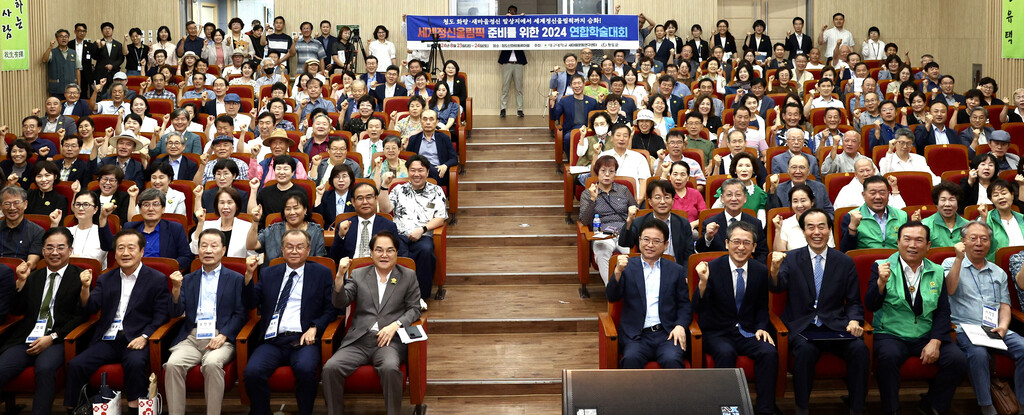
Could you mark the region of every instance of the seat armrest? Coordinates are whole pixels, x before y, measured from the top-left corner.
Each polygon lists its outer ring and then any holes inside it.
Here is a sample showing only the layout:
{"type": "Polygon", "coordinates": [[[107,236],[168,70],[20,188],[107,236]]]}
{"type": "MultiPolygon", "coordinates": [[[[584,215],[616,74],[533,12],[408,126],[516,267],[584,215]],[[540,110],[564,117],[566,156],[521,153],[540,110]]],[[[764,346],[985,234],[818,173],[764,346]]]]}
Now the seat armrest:
{"type": "Polygon", "coordinates": [[[702,341],[702,331],[696,321],[692,321],[689,327],[690,338],[691,368],[702,368],[704,363],[702,341]]]}
{"type": "Polygon", "coordinates": [[[599,325],[598,323],[599,337],[599,369],[614,369],[618,368],[618,340],[617,329],[613,320],[607,312],[598,313],[599,325]]]}
{"type": "Polygon", "coordinates": [[[434,283],[439,287],[443,287],[446,281],[447,269],[447,230],[448,224],[444,223],[441,227],[433,230],[433,236],[435,259],[435,264],[434,283]]]}
{"type": "MultiPolygon", "coordinates": [[[[423,404],[427,385],[427,348],[429,339],[412,343],[408,345],[407,354],[408,361],[407,368],[409,378],[410,396],[410,400],[413,405],[419,405],[423,404]]],[[[413,323],[413,326],[422,326],[425,331],[427,327],[427,317],[422,315],[419,321],[413,323]]]]}
{"type": "Polygon", "coordinates": [[[64,351],[65,355],[65,362],[69,362],[78,354],[78,347],[82,347],[84,343],[88,341],[87,336],[94,328],[98,321],[99,315],[97,314],[90,317],[91,318],[71,331],[65,338],[65,347],[64,351]]]}
{"type": "Polygon", "coordinates": [[[157,374],[158,378],[162,379],[164,374],[163,369],[162,362],[166,361],[164,355],[173,345],[169,344],[174,340],[170,336],[170,334],[177,331],[184,324],[185,318],[180,316],[172,318],[166,323],[159,327],[148,340],[149,345],[149,349],[151,372],[157,374]]]}
{"type": "Polygon", "coordinates": [[[472,132],[473,126],[473,97],[467,97],[465,105],[465,130],[468,134],[472,132]]]}
{"type": "Polygon", "coordinates": [[[776,397],[781,397],[785,394],[786,380],[786,374],[788,370],[788,328],[778,316],[773,313],[769,312],[770,319],[776,332],[776,346],[779,358],[779,363],[777,377],[776,397]]]}
{"type": "Polygon", "coordinates": [[[590,244],[587,238],[588,229],[581,222],[577,221],[577,268],[578,278],[580,282],[584,286],[589,283],[590,277],[590,244]]]}
{"type": "Polygon", "coordinates": [[[325,364],[332,356],[334,352],[334,347],[336,343],[334,340],[335,336],[339,330],[340,325],[346,318],[342,315],[337,318],[328,324],[321,337],[321,354],[322,364],[325,364]]]}
{"type": "Polygon", "coordinates": [[[574,191],[574,175],[571,174],[569,170],[570,167],[568,163],[563,163],[563,206],[567,219],[570,218],[573,211],[574,191]]]}
{"type": "Polygon", "coordinates": [[[5,323],[0,326],[0,334],[3,334],[15,324],[20,321],[25,317],[21,316],[13,315],[8,315],[5,323]]]}
{"type": "Polygon", "coordinates": [[[248,357],[251,353],[250,346],[250,342],[255,333],[255,329],[261,318],[259,315],[253,314],[236,337],[236,362],[240,399],[243,404],[249,405],[249,397],[245,391],[244,378],[244,372],[248,361],[248,357]]]}
{"type": "Polygon", "coordinates": [[[448,173],[450,175],[449,180],[449,184],[448,188],[449,192],[449,202],[450,212],[453,216],[457,212],[459,207],[458,190],[458,171],[457,167],[456,169],[450,169],[448,173]]]}
{"type": "Polygon", "coordinates": [[[457,138],[459,159],[460,166],[464,166],[466,162],[467,158],[467,148],[466,131],[463,129],[458,129],[456,140],[457,138]]]}

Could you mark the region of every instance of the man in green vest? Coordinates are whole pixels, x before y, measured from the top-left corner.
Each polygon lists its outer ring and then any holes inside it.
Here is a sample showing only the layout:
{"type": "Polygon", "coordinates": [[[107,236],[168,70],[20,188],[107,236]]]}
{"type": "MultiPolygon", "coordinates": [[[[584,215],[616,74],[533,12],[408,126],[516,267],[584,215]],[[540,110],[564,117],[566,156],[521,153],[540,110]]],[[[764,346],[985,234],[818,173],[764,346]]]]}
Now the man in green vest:
{"type": "Polygon", "coordinates": [[[55,40],[51,41],[47,50],[43,55],[42,59],[42,63],[47,66],[47,73],[48,93],[59,98],[60,100],[64,100],[64,90],[67,85],[73,83],[80,84],[80,73],[76,66],[77,58],[77,51],[68,47],[70,36],[69,32],[65,29],[59,29],[55,34],[55,40]]]}
{"type": "Polygon", "coordinates": [[[930,230],[932,247],[950,247],[961,241],[961,228],[969,223],[957,213],[962,193],[961,187],[949,181],[942,181],[931,190],[932,198],[937,208],[936,212],[922,220],[923,213],[920,209],[911,215],[911,220],[918,220],[925,224],[930,230]]]}
{"type": "Polygon", "coordinates": [[[925,258],[930,245],[930,233],[928,228],[920,222],[913,221],[900,226],[897,232],[899,251],[886,259],[872,264],[871,276],[865,295],[865,306],[874,314],[872,322],[875,334],[876,376],[884,413],[899,413],[899,392],[901,367],[911,356],[918,357],[926,365],[937,365],[939,369],[919,407],[920,413],[941,414],[948,412],[956,387],[962,382],[967,366],[965,355],[950,337],[951,327],[950,303],[944,283],[944,271],[942,267],[925,258]]]}
{"type": "Polygon", "coordinates": [[[839,246],[844,253],[854,249],[883,248],[892,249],[897,248],[897,229],[908,221],[907,214],[901,210],[888,205],[890,186],[886,179],[880,176],[872,176],[865,179],[863,183],[864,189],[862,193],[865,203],[843,216],[841,227],[843,232],[839,246]]]}

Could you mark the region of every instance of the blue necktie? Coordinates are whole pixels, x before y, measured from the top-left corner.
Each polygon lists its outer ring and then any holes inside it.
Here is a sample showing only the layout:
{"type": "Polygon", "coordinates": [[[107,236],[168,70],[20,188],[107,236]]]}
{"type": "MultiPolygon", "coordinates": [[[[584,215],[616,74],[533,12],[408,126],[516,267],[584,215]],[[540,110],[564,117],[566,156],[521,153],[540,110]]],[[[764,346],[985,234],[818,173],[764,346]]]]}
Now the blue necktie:
{"type": "Polygon", "coordinates": [[[280,326],[280,323],[283,318],[283,313],[286,307],[288,300],[290,296],[294,278],[297,276],[297,272],[293,270],[290,274],[288,279],[284,286],[284,288],[281,292],[278,300],[276,305],[275,314],[278,315],[278,326],[280,326]]]}
{"type": "MultiPolygon", "coordinates": [[[[741,308],[742,302],[745,292],[745,282],[743,276],[743,269],[737,267],[736,271],[737,275],[736,286],[735,298],[737,311],[738,315],[741,308]]],[[[747,338],[753,337],[755,334],[743,330],[741,324],[736,327],[738,327],[740,334],[747,338]]]]}
{"type": "MultiPolygon", "coordinates": [[[[819,297],[823,278],[823,269],[822,262],[823,258],[820,254],[815,256],[814,275],[814,279],[815,291],[816,295],[814,304],[816,310],[818,303],[818,295],[819,297]]],[[[814,320],[814,324],[820,327],[822,323],[816,312],[814,320]]]]}

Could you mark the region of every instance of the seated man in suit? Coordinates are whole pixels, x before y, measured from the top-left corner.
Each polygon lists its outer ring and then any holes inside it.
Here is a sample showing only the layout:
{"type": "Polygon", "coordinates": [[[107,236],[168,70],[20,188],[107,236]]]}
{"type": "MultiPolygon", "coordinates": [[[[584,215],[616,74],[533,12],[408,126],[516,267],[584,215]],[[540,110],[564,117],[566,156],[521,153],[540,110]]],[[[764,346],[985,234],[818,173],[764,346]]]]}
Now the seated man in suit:
{"type": "MultiPolygon", "coordinates": [[[[193,256],[189,247],[185,229],[182,225],[162,218],[166,202],[164,193],[156,189],[150,188],[141,192],[138,197],[138,202],[139,211],[142,217],[141,221],[125,223],[122,228],[139,230],[146,240],[146,244],[143,257],[160,257],[178,260],[180,270],[186,270],[190,268],[193,256]]],[[[112,236],[111,229],[105,218],[117,207],[104,205],[101,214],[99,237],[101,249],[108,252],[113,251],[112,236]]]]}
{"type": "Polygon", "coordinates": [[[83,312],[79,296],[82,290],[80,275],[85,273],[91,280],[91,272],[69,264],[73,243],[73,235],[65,227],[55,227],[46,231],[43,238],[46,268],[33,271],[27,261],[18,266],[15,287],[2,287],[3,291],[15,297],[12,314],[25,316],[7,331],[3,337],[0,356],[0,387],[4,387],[29,367],[35,367],[35,387],[32,406],[34,414],[49,414],[54,401],[56,389],[56,372],[64,365],[64,348],[63,339],[76,327],[87,320],[87,315],[83,312]]]}
{"type": "MultiPolygon", "coordinates": [[[[343,258],[353,258],[370,257],[371,251],[370,238],[382,231],[389,231],[398,236],[398,232],[396,224],[385,217],[377,215],[377,200],[380,191],[370,183],[362,182],[354,185],[350,193],[350,199],[356,215],[349,219],[338,224],[335,229],[335,239],[330,251],[330,257],[337,261],[343,258]]],[[[396,247],[400,257],[409,257],[403,244],[398,243],[396,247]]]]}
{"type": "MultiPolygon", "coordinates": [[[[97,160],[97,165],[101,167],[105,165],[115,165],[121,168],[124,173],[124,179],[132,181],[141,188],[144,184],[144,168],[141,162],[132,158],[133,153],[141,150],[146,146],[137,137],[130,135],[122,135],[115,138],[115,147],[116,155],[103,157],[97,160]]],[[[97,145],[105,145],[105,139],[97,138],[97,145]]]]}
{"type": "Polygon", "coordinates": [[[385,83],[377,85],[373,90],[372,93],[377,103],[376,111],[383,111],[383,102],[386,98],[397,97],[403,97],[408,95],[406,87],[399,83],[399,67],[391,64],[387,69],[385,75],[385,83]]]}
{"type": "MultiPolygon", "coordinates": [[[[315,158],[311,159],[311,165],[309,171],[309,179],[314,181],[318,185],[322,185],[331,174],[331,170],[336,168],[341,165],[348,166],[352,171],[350,178],[354,179],[359,178],[363,178],[363,170],[357,162],[347,157],[349,143],[348,139],[343,136],[332,136],[328,142],[328,147],[326,152],[320,153],[320,159],[315,158]],[[325,153],[328,155],[327,160],[322,159],[325,153]]],[[[371,118],[370,123],[380,124],[381,120],[377,118],[371,118]]],[[[373,162],[367,158],[363,159],[364,164],[373,162]]]]}
{"type": "Polygon", "coordinates": [[[864,204],[844,215],[841,224],[842,237],[839,246],[844,253],[854,249],[883,248],[893,249],[897,248],[897,229],[908,221],[908,215],[900,209],[893,207],[889,205],[889,184],[886,179],[881,176],[871,176],[864,179],[863,184],[864,189],[862,193],[864,204]]]}
{"type": "Polygon", "coordinates": [[[997,413],[993,406],[990,384],[990,364],[993,352],[1012,358],[1016,364],[1014,376],[1015,394],[1019,402],[1024,401],[1024,338],[1014,331],[1009,330],[1011,311],[1006,272],[993,262],[987,260],[986,256],[992,246],[992,228],[984,222],[973,221],[961,228],[962,240],[954,245],[955,257],[944,259],[942,266],[945,272],[946,291],[949,296],[951,320],[957,327],[957,343],[967,359],[969,380],[974,387],[976,398],[982,414],[993,415],[997,413]],[[978,325],[1000,336],[1009,350],[992,349],[973,344],[970,338],[964,334],[963,324],[978,325]]]}
{"type": "Polygon", "coordinates": [[[622,301],[622,312],[619,329],[621,334],[619,338],[623,356],[618,367],[625,369],[643,369],[648,362],[655,361],[663,368],[684,368],[684,354],[687,344],[687,328],[692,320],[685,268],[661,257],[669,243],[669,227],[661,220],[649,220],[642,223],[640,230],[640,257],[630,258],[626,255],[620,255],[613,273],[609,278],[607,288],[609,302],[622,301]]]}
{"type": "Polygon", "coordinates": [[[269,415],[271,411],[269,378],[279,366],[290,365],[296,379],[295,392],[299,414],[308,415],[312,413],[317,391],[317,376],[320,364],[320,351],[318,340],[328,324],[336,318],[338,311],[331,303],[332,276],[329,269],[315,262],[307,262],[311,244],[310,238],[303,230],[287,230],[282,238],[284,263],[267,268],[260,274],[260,281],[254,284],[252,279],[257,266],[257,256],[248,257],[242,297],[246,308],[258,308],[261,320],[254,333],[264,340],[253,352],[244,371],[245,387],[251,401],[251,413],[255,415],[269,415]]]}
{"type": "Polygon", "coordinates": [[[871,265],[871,274],[864,300],[866,307],[873,312],[874,343],[877,362],[875,371],[883,409],[887,413],[899,413],[899,390],[902,364],[911,356],[920,356],[923,364],[939,366],[939,372],[930,383],[928,394],[922,400],[920,406],[922,413],[948,413],[956,389],[963,379],[967,366],[965,355],[956,345],[950,335],[951,329],[950,305],[942,267],[925,258],[930,245],[930,231],[921,222],[908,222],[899,227],[898,234],[898,251],[884,261],[879,261],[871,265]]]}
{"type": "Polygon", "coordinates": [[[243,306],[241,295],[243,283],[242,275],[221,265],[221,261],[226,254],[228,237],[218,229],[206,229],[199,235],[198,250],[202,268],[184,276],[179,271],[171,274],[171,316],[185,316],[184,322],[174,340],[170,356],[164,365],[164,381],[170,415],[181,415],[185,414],[186,375],[191,368],[200,364],[204,380],[204,393],[208,415],[220,414],[225,386],[225,375],[224,366],[234,358],[235,352],[234,343],[237,335],[248,318],[247,311],[243,306]]]}
{"type": "Polygon", "coordinates": [[[421,132],[412,135],[409,139],[405,150],[416,153],[426,158],[434,168],[430,170],[429,177],[435,179],[440,187],[448,186],[450,169],[459,166],[459,156],[450,137],[446,133],[436,130],[437,122],[437,113],[433,110],[427,109],[422,112],[421,119],[421,132]]]}
{"type": "Polygon", "coordinates": [[[926,146],[936,144],[961,144],[969,147],[969,142],[965,143],[961,141],[958,133],[951,128],[947,127],[948,106],[944,100],[934,100],[929,105],[929,111],[925,117],[925,124],[916,126],[914,130],[915,139],[914,144],[919,154],[924,155],[924,150],[926,146]]]}
{"type": "Polygon", "coordinates": [[[728,254],[709,262],[702,262],[695,267],[699,277],[698,287],[693,292],[693,307],[699,318],[699,325],[704,334],[705,351],[712,357],[715,367],[724,368],[735,367],[738,354],[747,356],[755,361],[756,412],[760,414],[776,414],[775,395],[778,367],[778,355],[774,341],[768,331],[769,327],[768,294],[771,282],[768,269],[763,261],[752,258],[751,253],[763,240],[760,229],[746,221],[736,221],[728,226],[726,233],[728,254]]]}
{"type": "Polygon", "coordinates": [[[635,206],[629,208],[625,225],[618,238],[619,246],[625,248],[643,248],[640,244],[641,231],[645,228],[645,224],[656,219],[667,225],[668,234],[665,239],[664,253],[673,256],[677,264],[686,264],[690,255],[694,253],[693,246],[692,229],[688,220],[676,214],[671,211],[675,193],[671,183],[665,180],[647,182],[646,201],[654,212],[635,219],[637,211],[635,206]]]}
{"type": "MultiPolygon", "coordinates": [[[[184,136],[176,131],[172,131],[163,138],[165,145],[167,155],[166,160],[171,166],[174,173],[172,180],[193,180],[199,169],[198,163],[184,156],[185,151],[184,136]]],[[[196,137],[194,142],[199,142],[200,138],[196,137]]]]}
{"type": "Polygon", "coordinates": [[[138,408],[138,399],[147,396],[149,365],[148,338],[169,319],[170,298],[166,277],[158,271],[142,264],[143,253],[148,241],[142,233],[132,228],[125,228],[113,237],[113,248],[118,267],[98,277],[95,287],[90,292],[91,274],[86,272],[80,274],[80,300],[87,316],[99,312],[99,319],[87,349],[69,362],[64,405],[69,408],[77,404],[80,391],[95,371],[103,365],[120,363],[123,369],[125,389],[123,397],[127,399],[129,408],[138,408]]]}
{"type": "Polygon", "coordinates": [[[62,160],[56,161],[60,170],[60,181],[77,181],[81,189],[86,189],[93,176],[93,169],[96,165],[78,158],[79,152],[83,143],[82,139],[76,135],[71,134],[65,135],[61,138],[61,150],[62,160]]]}
{"type": "MultiPolygon", "coordinates": [[[[393,214],[399,234],[400,244],[407,247],[411,258],[415,261],[422,299],[429,299],[432,288],[436,261],[434,253],[433,230],[443,226],[447,218],[447,200],[440,186],[427,182],[427,173],[430,169],[430,161],[418,154],[410,157],[406,163],[409,175],[409,181],[401,184],[389,191],[390,184],[394,177],[393,172],[385,173],[381,187],[381,192],[377,199],[381,212],[393,214]]],[[[421,307],[426,307],[425,302],[421,301],[421,307]]]]}
{"type": "MultiPolygon", "coordinates": [[[[810,180],[809,173],[810,169],[807,159],[803,157],[793,157],[788,160],[787,172],[790,176],[790,180],[779,183],[779,174],[773,174],[765,185],[768,191],[768,209],[777,206],[790,207],[790,193],[794,186],[802,184],[809,186],[816,195],[821,195],[815,199],[815,206],[825,211],[830,215],[834,214],[834,209],[829,199],[825,185],[818,181],[810,180]]],[[[803,140],[794,138],[792,140],[803,140]]],[[[775,162],[773,160],[773,171],[775,162]]]]}
{"type": "Polygon", "coordinates": [[[727,251],[726,235],[720,231],[737,222],[748,222],[755,228],[753,236],[756,243],[751,249],[754,259],[763,263],[767,260],[768,251],[762,224],[757,218],[742,211],[742,207],[746,202],[747,195],[745,186],[739,179],[731,178],[722,183],[721,188],[724,211],[708,218],[702,224],[702,237],[698,238],[695,246],[696,252],[727,251]]]}
{"type": "Polygon", "coordinates": [[[323,386],[329,414],[344,414],[344,380],[362,365],[373,364],[380,379],[388,415],[400,414],[404,377],[398,366],[407,359],[407,346],[396,337],[398,330],[409,327],[420,319],[420,291],[415,271],[397,266],[399,238],[391,231],[382,231],[371,238],[373,265],[353,270],[350,278],[346,278],[350,258],[341,259],[334,281],[332,299],[334,306],[339,309],[345,309],[351,304],[353,308],[353,321],[346,333],[339,348],[323,367],[323,386]]]}
{"type": "Polygon", "coordinates": [[[939,87],[939,91],[933,95],[932,100],[939,100],[945,102],[949,106],[955,107],[964,104],[965,99],[964,95],[958,94],[954,92],[955,84],[955,78],[951,75],[945,74],[940,77],[939,87]]]}
{"type": "Polygon", "coordinates": [[[853,261],[840,251],[828,247],[832,221],[825,212],[813,207],[798,218],[809,248],[794,249],[787,253],[773,252],[770,270],[773,291],[788,292],[786,306],[781,318],[789,330],[790,348],[794,363],[794,392],[798,414],[807,414],[809,399],[815,374],[815,367],[823,351],[831,353],[846,361],[846,377],[851,415],[864,413],[870,357],[868,348],[861,337],[863,333],[862,322],[864,317],[857,273],[853,261]],[[830,340],[847,333],[853,336],[839,341],[830,340]]]}
{"type": "Polygon", "coordinates": [[[563,154],[570,155],[571,133],[573,129],[577,129],[587,123],[587,115],[592,111],[600,109],[600,105],[595,98],[584,95],[584,88],[586,81],[583,75],[576,74],[570,78],[570,84],[573,94],[565,96],[556,101],[554,97],[549,97],[550,119],[557,122],[561,116],[565,116],[561,126],[563,134],[562,140],[563,154]],[[576,117],[582,114],[582,118],[576,117]]]}
{"type": "Polygon", "coordinates": [[[786,144],[788,151],[778,154],[771,159],[771,174],[787,173],[787,169],[789,165],[789,160],[795,157],[800,156],[805,159],[810,167],[810,174],[822,180],[819,168],[819,163],[815,156],[801,151],[805,146],[805,132],[798,128],[791,128],[786,131],[786,144]]]}
{"type": "MultiPolygon", "coordinates": [[[[960,113],[966,113],[970,127],[962,129],[959,134],[960,142],[968,144],[968,160],[973,159],[976,154],[977,146],[984,144],[991,144],[994,128],[988,125],[988,111],[984,106],[978,105],[969,110],[962,110],[958,111],[958,118],[960,113]]],[[[997,170],[1000,171],[1007,168],[1004,166],[997,166],[997,170]]],[[[1017,159],[1019,162],[1019,156],[1014,155],[1017,159]]]]}

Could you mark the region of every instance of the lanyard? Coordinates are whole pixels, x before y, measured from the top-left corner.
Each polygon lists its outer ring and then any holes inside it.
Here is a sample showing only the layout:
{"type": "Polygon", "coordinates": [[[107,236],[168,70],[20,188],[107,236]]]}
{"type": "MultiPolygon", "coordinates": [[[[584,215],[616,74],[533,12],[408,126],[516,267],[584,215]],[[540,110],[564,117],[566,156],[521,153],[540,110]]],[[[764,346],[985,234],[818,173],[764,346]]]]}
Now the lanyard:
{"type": "MultiPolygon", "coordinates": [[[[982,298],[984,301],[982,290],[979,282],[977,277],[970,268],[966,268],[970,274],[978,290],[979,294],[982,298]]],[[[989,281],[991,285],[995,284],[993,279],[992,278],[990,273],[989,276],[989,281]]]]}

